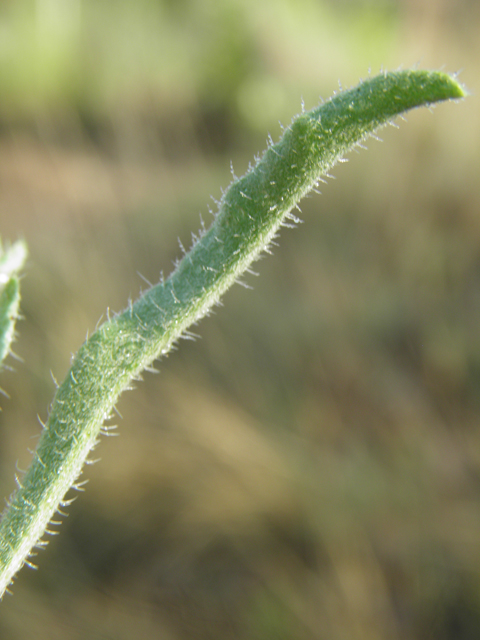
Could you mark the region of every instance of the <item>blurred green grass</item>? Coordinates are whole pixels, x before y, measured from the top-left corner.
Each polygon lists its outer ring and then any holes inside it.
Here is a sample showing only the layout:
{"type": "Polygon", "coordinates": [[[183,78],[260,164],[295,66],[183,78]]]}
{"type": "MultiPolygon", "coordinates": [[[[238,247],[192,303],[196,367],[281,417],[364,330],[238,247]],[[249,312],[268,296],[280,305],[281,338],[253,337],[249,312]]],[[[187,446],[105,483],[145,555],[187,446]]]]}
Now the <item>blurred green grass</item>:
{"type": "MultiPolygon", "coordinates": [[[[87,489],[69,510],[60,535],[39,558],[39,572],[24,569],[2,606],[0,638],[97,638],[373,640],[391,638],[477,639],[480,631],[479,489],[480,247],[478,172],[479,115],[474,96],[464,103],[411,114],[399,133],[390,127],[364,152],[334,170],[337,178],[302,204],[303,226],[283,234],[273,256],[258,263],[259,279],[248,277],[252,292],[236,286],[225,298],[225,305],[197,328],[203,339],[184,343],[119,404],[119,437],[102,441],[97,453],[102,462],[86,469],[87,489]]],[[[16,350],[23,360],[1,379],[11,399],[3,399],[0,420],[0,485],[5,496],[13,489],[14,465],[25,468],[39,431],[36,415],[44,419],[54,388],[49,372],[61,380],[74,352],[108,307],[117,311],[145,285],[137,273],[154,282],[179,254],[177,235],[187,246],[201,216],[209,223],[208,201],[230,182],[230,159],[238,175],[264,146],[268,131],[275,138],[304,101],[308,109],[343,83],[346,87],[371,71],[417,63],[430,68],[466,69],[460,77],[474,93],[478,78],[478,7],[472,2],[322,2],[310,0],[199,2],[25,0],[0,7],[0,232],[4,238],[25,237],[32,255],[23,286],[23,315],[16,350]]]]}

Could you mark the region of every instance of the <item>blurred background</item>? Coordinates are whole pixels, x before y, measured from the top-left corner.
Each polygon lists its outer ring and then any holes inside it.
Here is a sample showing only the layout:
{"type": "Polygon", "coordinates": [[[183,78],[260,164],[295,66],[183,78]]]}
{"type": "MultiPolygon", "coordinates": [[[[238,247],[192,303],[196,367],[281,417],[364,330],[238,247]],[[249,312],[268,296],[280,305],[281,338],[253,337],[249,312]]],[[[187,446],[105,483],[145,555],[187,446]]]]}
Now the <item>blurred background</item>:
{"type": "Polygon", "coordinates": [[[256,265],[260,278],[247,277],[254,290],[235,287],[224,297],[224,305],[195,329],[203,338],[183,343],[119,403],[118,438],[104,438],[93,456],[102,461],[85,469],[86,490],[69,509],[58,536],[38,558],[39,571],[24,568],[0,608],[1,640],[146,639],[179,640],[467,640],[480,638],[480,262],[479,169],[480,117],[476,95],[480,73],[480,4],[472,0],[5,0],[0,3],[0,232],[3,240],[25,238],[30,250],[15,351],[22,361],[8,360],[15,371],[3,371],[0,423],[0,493],[6,497],[14,490],[14,472],[27,466],[54,391],[52,376],[63,380],[73,354],[109,308],[118,312],[150,282],[169,272],[180,253],[177,237],[187,246],[203,219],[210,224],[209,207],[231,180],[230,161],[239,176],[253,159],[305,103],[306,108],[379,69],[417,66],[457,72],[474,96],[463,102],[412,112],[398,130],[388,127],[362,151],[332,171],[337,179],[302,203],[303,226],[283,232],[274,254],[256,265]]]}

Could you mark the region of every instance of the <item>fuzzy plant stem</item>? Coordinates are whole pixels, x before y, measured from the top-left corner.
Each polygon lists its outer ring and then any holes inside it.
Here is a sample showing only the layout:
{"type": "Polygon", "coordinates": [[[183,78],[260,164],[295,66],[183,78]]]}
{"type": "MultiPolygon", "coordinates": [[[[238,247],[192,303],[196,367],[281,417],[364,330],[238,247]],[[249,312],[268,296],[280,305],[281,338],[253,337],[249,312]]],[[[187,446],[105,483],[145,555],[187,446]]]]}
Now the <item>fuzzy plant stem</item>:
{"type": "Polygon", "coordinates": [[[297,117],[285,131],[281,140],[267,149],[263,156],[242,178],[234,180],[222,198],[212,226],[203,232],[167,280],[152,287],[122,313],[104,323],[80,348],[64,381],[57,390],[47,422],[29,468],[9,502],[0,524],[0,595],[7,588],[16,573],[32,554],[32,549],[44,544],[40,540],[56,512],[65,504],[64,497],[71,486],[75,487],[83,466],[119,396],[156,359],[167,352],[191,324],[203,317],[222,295],[269,245],[282,223],[294,218],[290,212],[299,201],[344,154],[379,127],[408,109],[464,96],[464,91],[454,78],[439,72],[409,70],[382,74],[335,96],[320,106],[297,117]]]}

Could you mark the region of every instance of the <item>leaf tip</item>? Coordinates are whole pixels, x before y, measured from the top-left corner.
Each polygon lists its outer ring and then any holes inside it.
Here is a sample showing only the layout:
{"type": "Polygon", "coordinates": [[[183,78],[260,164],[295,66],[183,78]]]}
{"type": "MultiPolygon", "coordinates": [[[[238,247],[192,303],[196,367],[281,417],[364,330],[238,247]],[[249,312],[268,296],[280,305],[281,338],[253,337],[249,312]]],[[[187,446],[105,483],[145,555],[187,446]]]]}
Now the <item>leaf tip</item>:
{"type": "Polygon", "coordinates": [[[450,74],[438,71],[434,72],[438,80],[439,88],[443,90],[444,94],[443,99],[450,99],[455,100],[464,98],[470,95],[466,87],[459,82],[457,78],[458,74],[450,74]]]}

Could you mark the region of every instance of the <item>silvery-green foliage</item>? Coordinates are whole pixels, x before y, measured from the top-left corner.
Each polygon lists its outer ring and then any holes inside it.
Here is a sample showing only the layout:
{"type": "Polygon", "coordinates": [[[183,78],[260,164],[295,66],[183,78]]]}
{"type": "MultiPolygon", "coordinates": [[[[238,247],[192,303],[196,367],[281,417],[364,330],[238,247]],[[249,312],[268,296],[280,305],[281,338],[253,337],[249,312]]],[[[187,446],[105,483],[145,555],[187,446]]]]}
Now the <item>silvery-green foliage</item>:
{"type": "Polygon", "coordinates": [[[19,280],[18,275],[23,266],[27,255],[26,246],[23,242],[19,241],[13,245],[5,248],[0,244],[0,367],[6,357],[10,352],[15,333],[15,324],[18,316],[20,295],[19,288],[19,280]]]}

